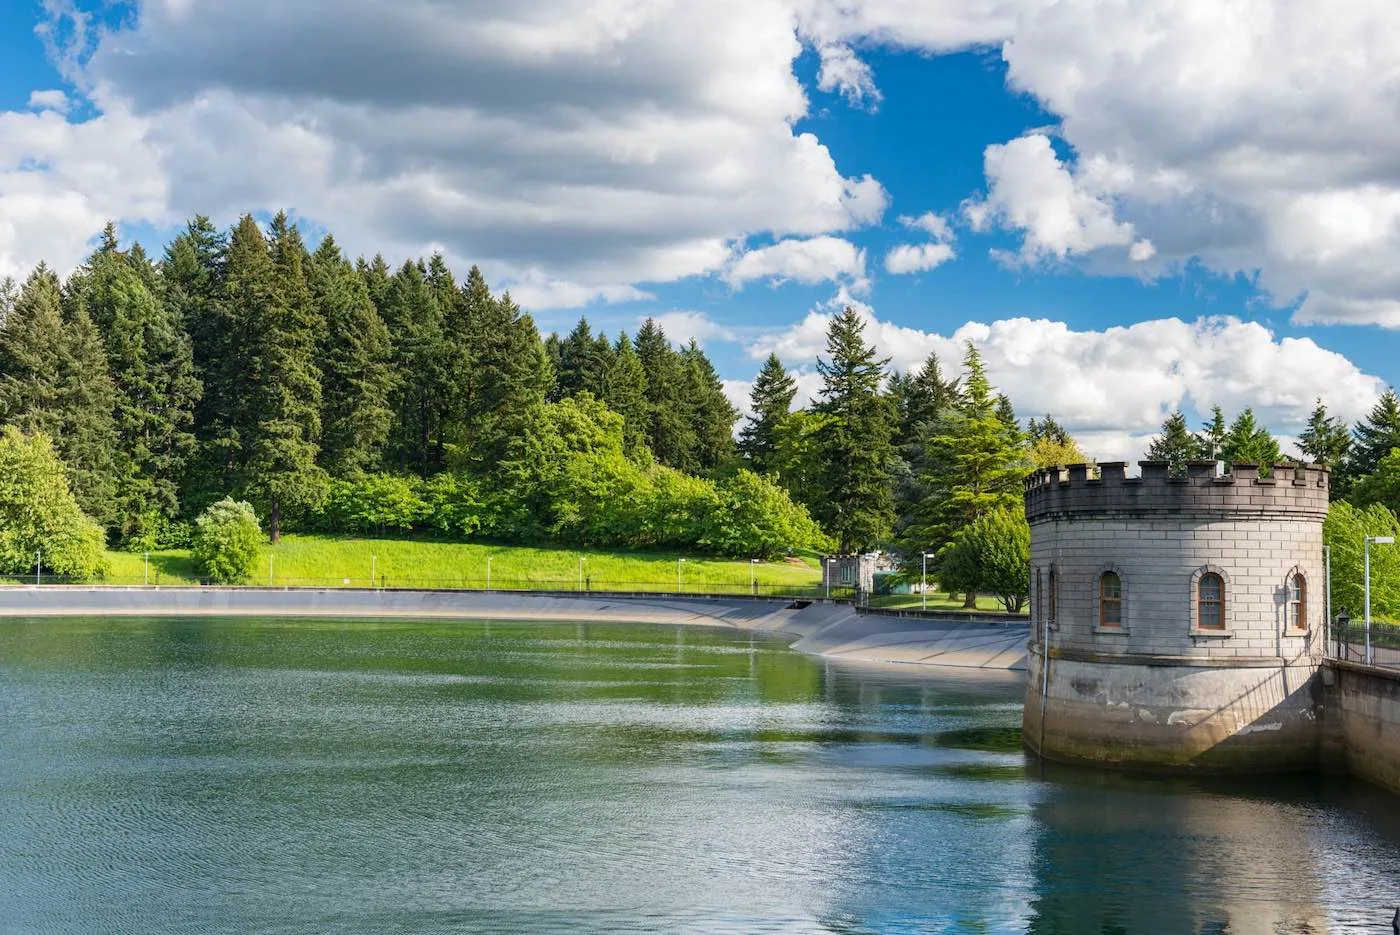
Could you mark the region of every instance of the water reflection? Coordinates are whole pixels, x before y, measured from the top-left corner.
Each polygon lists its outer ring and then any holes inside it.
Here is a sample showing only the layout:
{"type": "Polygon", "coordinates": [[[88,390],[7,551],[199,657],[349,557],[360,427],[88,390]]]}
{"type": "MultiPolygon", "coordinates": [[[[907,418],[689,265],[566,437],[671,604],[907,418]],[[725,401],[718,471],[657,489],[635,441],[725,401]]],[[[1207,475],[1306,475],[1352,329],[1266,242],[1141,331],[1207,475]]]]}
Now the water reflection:
{"type": "Polygon", "coordinates": [[[1018,676],[841,667],[749,633],[638,626],[255,620],[0,621],[0,926],[0,932],[137,931],[261,932],[364,931],[1297,932],[1369,930],[1400,900],[1400,835],[1393,798],[1329,778],[1203,784],[1066,771],[1027,760],[1020,747],[1018,676]]]}

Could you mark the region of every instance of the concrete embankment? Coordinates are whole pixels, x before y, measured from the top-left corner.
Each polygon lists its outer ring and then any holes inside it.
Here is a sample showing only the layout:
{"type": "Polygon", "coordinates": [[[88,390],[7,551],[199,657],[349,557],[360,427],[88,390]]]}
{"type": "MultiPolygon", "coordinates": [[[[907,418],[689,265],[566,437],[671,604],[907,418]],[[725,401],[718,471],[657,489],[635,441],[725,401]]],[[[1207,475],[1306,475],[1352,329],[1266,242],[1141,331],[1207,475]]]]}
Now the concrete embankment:
{"type": "Polygon", "coordinates": [[[1328,767],[1343,770],[1396,793],[1400,793],[1400,671],[1338,660],[1328,660],[1322,672],[1324,707],[1324,749],[1328,767]]]}
{"type": "Polygon", "coordinates": [[[41,587],[7,587],[0,590],[0,616],[317,616],[506,619],[677,624],[731,627],[790,635],[797,650],[856,661],[1024,670],[1027,623],[1013,619],[952,619],[910,614],[862,613],[845,603],[701,595],[648,595],[329,589],[41,587]]]}

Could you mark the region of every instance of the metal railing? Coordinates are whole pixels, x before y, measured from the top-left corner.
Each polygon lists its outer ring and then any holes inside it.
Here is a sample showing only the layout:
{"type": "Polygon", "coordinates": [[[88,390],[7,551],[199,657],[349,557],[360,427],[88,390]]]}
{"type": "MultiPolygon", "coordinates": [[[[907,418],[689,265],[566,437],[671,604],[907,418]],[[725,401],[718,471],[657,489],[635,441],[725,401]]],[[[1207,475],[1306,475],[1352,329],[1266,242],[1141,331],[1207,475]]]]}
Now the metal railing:
{"type": "Polygon", "coordinates": [[[676,582],[599,579],[588,576],[515,578],[472,576],[420,576],[393,574],[363,575],[356,577],[313,577],[273,575],[252,579],[240,585],[222,585],[207,579],[163,576],[153,568],[149,576],[84,579],[51,575],[0,575],[0,586],[201,587],[209,586],[290,589],[460,590],[477,592],[635,594],[725,596],[857,601],[858,593],[855,587],[737,582],[681,581],[678,587],[676,582]]]}
{"type": "Polygon", "coordinates": [[[1368,641],[1364,620],[1350,619],[1344,623],[1338,622],[1333,624],[1330,646],[1333,656],[1339,660],[1396,668],[1400,668],[1400,624],[1373,618],[1370,629],[1368,659],[1368,641]]]}

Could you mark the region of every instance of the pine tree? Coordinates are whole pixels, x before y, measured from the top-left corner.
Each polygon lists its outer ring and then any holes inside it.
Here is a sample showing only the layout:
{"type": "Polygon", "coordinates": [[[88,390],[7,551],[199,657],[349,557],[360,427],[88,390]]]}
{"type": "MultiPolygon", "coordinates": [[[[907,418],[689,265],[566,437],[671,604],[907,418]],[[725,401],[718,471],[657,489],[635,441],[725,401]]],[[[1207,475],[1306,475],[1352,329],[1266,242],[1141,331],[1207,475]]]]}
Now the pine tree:
{"type": "Polygon", "coordinates": [[[921,479],[928,493],[909,532],[911,553],[941,550],[961,527],[999,508],[1014,508],[1019,505],[1023,494],[1023,479],[1029,465],[1018,435],[999,412],[979,352],[969,342],[965,355],[962,400],[936,419],[922,463],[921,479]]]}
{"type": "Polygon", "coordinates": [[[68,469],[74,495],[86,513],[104,525],[111,525],[119,519],[116,508],[117,468],[115,457],[117,437],[113,415],[115,400],[107,357],[100,334],[83,308],[79,306],[64,327],[65,334],[59,372],[60,408],[63,413],[63,434],[55,439],[56,447],[68,469]]]}
{"type": "Polygon", "coordinates": [[[19,292],[19,285],[13,277],[8,275],[0,278],[0,328],[3,328],[18,298],[19,292]]]}
{"type": "Polygon", "coordinates": [[[60,311],[61,292],[57,277],[42,263],[24,284],[0,334],[0,420],[15,425],[27,434],[41,433],[49,437],[67,467],[75,498],[88,514],[104,524],[114,519],[115,469],[113,457],[116,446],[113,420],[113,390],[102,342],[84,308],[79,304],[71,321],[64,321],[60,311]]]}
{"type": "Polygon", "coordinates": [[[1147,460],[1167,462],[1171,473],[1182,476],[1185,472],[1187,461],[1197,458],[1201,450],[1200,440],[1189,432],[1185,416],[1180,409],[1175,409],[1162,424],[1160,435],[1154,438],[1146,451],[1147,460]]]}
{"type": "Polygon", "coordinates": [[[1047,441],[1059,445],[1067,444],[1073,441],[1072,437],[1068,431],[1054,419],[1052,415],[1046,414],[1042,421],[1037,421],[1033,416],[1028,422],[1027,439],[1029,443],[1033,444],[1043,441],[1047,441]]]}
{"type": "Polygon", "coordinates": [[[1202,432],[1196,435],[1196,458],[1202,460],[1224,460],[1224,448],[1228,431],[1226,421],[1220,406],[1216,405],[1212,410],[1212,418],[1203,428],[1202,432]]]}
{"type": "Polygon", "coordinates": [[[958,380],[945,378],[936,354],[930,353],[923,366],[911,375],[891,378],[890,395],[894,402],[898,426],[897,435],[902,445],[919,444],[922,426],[927,426],[944,410],[958,402],[960,389],[958,380]]]}
{"type": "Polygon", "coordinates": [[[604,381],[601,399],[610,409],[623,417],[624,447],[629,454],[637,454],[647,449],[647,433],[650,411],[647,396],[646,373],[631,341],[625,333],[620,333],[613,351],[604,381]]]}
{"type": "Polygon", "coordinates": [[[394,382],[390,362],[392,351],[387,328],[374,304],[364,278],[345,260],[332,236],[326,236],[313,257],[310,280],[314,302],[325,327],[319,343],[318,354],[322,375],[320,463],[334,476],[347,476],[377,466],[389,433],[393,412],[389,404],[394,382]]]}
{"type": "Polygon", "coordinates": [[[681,353],[684,370],[685,390],[695,431],[696,443],[694,454],[696,464],[700,470],[712,470],[733,457],[735,450],[733,426],[739,415],[723,391],[723,385],[710,361],[693,338],[681,353]]]}
{"type": "Polygon", "coordinates": [[[1364,420],[1357,422],[1353,430],[1354,442],[1348,465],[1348,473],[1355,479],[1374,473],[1382,460],[1395,448],[1400,448],[1400,399],[1393,388],[1389,388],[1380,398],[1364,420]]]}
{"type": "Polygon", "coordinates": [[[659,325],[649,317],[637,333],[636,348],[645,373],[649,407],[648,420],[648,445],[660,463],[685,471],[694,471],[697,466],[695,451],[697,440],[695,428],[691,423],[685,397],[685,380],[683,364],[659,325]]]}
{"type": "Polygon", "coordinates": [[[390,404],[394,414],[388,446],[389,462],[402,469],[415,471],[425,479],[442,468],[446,428],[441,419],[447,403],[454,393],[453,378],[464,379],[466,375],[449,373],[450,350],[446,342],[441,311],[422,264],[408,260],[390,280],[384,299],[383,317],[392,341],[392,371],[397,377],[390,404]]]}
{"type": "Polygon", "coordinates": [[[1221,459],[1232,464],[1237,462],[1258,464],[1265,470],[1280,461],[1279,445],[1266,428],[1260,425],[1251,409],[1247,407],[1231,424],[1224,441],[1221,459]]]}
{"type": "Polygon", "coordinates": [[[827,361],[819,358],[816,367],[824,380],[815,412],[827,417],[817,434],[816,442],[823,480],[823,493],[814,513],[823,526],[838,539],[842,553],[867,550],[889,532],[894,518],[889,469],[893,451],[891,439],[891,414],[881,388],[888,359],[877,357],[874,347],[865,343],[863,319],[849,306],[832,319],[827,335],[827,361]]]}
{"type": "Polygon", "coordinates": [[[776,457],[779,427],[789,416],[797,388],[796,381],[786,371],[775,353],[770,353],[756,379],[750,393],[751,411],[740,433],[738,448],[754,472],[760,474],[776,473],[778,468],[776,457]]]}
{"type": "Polygon", "coordinates": [[[469,413],[471,442],[466,454],[476,464],[488,471],[512,455],[512,442],[526,435],[528,429],[539,417],[538,408],[544,404],[546,391],[553,378],[543,344],[532,318],[521,311],[506,292],[500,298],[483,302],[474,311],[473,331],[476,342],[474,376],[475,383],[469,413]]]}
{"type": "Polygon", "coordinates": [[[1318,397],[1306,428],[1299,436],[1298,447],[1303,460],[1333,468],[1337,468],[1345,462],[1351,447],[1352,439],[1344,419],[1329,416],[1323,401],[1318,397]]]}
{"type": "Polygon", "coordinates": [[[586,391],[601,399],[603,380],[607,370],[610,347],[604,338],[602,352],[585,317],[581,317],[573,330],[559,343],[555,377],[559,398],[566,398],[586,391]]]}
{"type": "Polygon", "coordinates": [[[106,348],[115,387],[115,417],[122,478],[118,488],[120,533],[127,539],[144,531],[152,511],[174,519],[180,512],[180,489],[189,462],[195,453],[194,418],[203,387],[195,374],[192,345],[182,323],[150,289],[135,265],[123,265],[96,285],[91,294],[108,319],[105,328],[106,348]]]}

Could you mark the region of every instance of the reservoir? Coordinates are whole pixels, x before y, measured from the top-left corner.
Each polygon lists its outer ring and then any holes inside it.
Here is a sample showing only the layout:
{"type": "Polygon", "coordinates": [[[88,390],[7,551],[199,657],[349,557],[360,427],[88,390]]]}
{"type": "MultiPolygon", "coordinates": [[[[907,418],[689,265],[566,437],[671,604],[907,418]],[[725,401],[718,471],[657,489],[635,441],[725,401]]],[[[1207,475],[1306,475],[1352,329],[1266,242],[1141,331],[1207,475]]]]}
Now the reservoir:
{"type": "Polygon", "coordinates": [[[843,665],[787,649],[785,640],[721,628],[527,622],[224,618],[0,619],[0,933],[609,932],[1309,933],[1387,931],[1400,897],[1400,800],[1351,779],[1320,775],[1220,781],[1119,775],[1045,765],[1024,754],[1020,737],[1022,675],[971,670],[843,665]]]}

